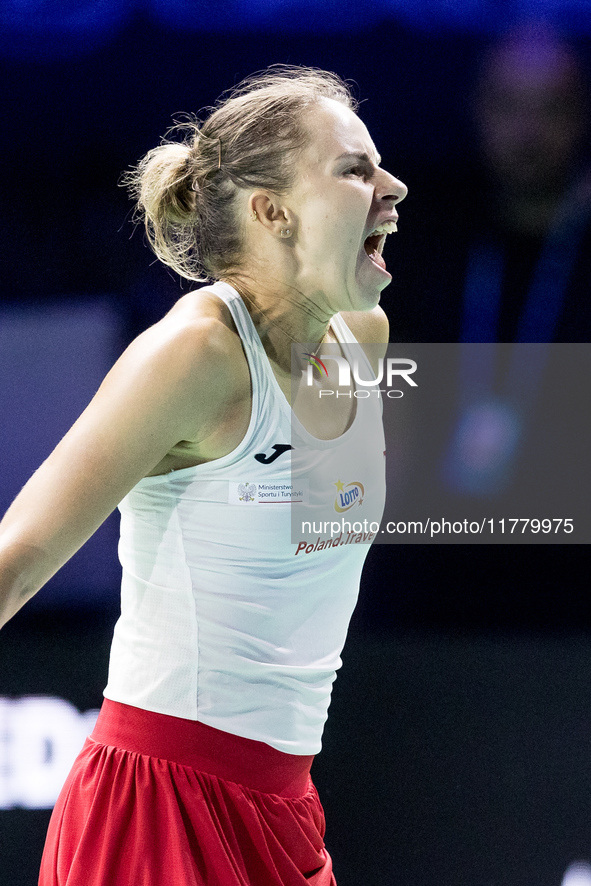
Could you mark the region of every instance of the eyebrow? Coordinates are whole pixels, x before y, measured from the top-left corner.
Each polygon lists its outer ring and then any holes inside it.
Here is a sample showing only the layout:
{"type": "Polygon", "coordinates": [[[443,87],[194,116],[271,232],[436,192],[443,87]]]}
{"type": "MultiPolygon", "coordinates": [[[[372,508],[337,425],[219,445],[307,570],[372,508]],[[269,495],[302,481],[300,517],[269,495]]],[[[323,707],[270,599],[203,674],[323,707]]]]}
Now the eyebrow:
{"type": "MultiPolygon", "coordinates": [[[[368,154],[364,152],[345,152],[337,158],[337,160],[346,159],[356,159],[359,161],[367,163],[371,163],[373,162],[368,154]]],[[[376,156],[378,166],[381,162],[381,158],[378,153],[376,156]]]]}

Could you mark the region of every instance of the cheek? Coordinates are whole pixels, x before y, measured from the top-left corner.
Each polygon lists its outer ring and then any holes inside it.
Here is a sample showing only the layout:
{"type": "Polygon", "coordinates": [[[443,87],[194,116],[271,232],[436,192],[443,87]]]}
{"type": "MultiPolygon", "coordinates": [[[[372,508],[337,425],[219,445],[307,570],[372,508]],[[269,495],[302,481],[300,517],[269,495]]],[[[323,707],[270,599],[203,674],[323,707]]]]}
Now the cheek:
{"type": "Polygon", "coordinates": [[[308,256],[321,257],[324,265],[331,258],[341,266],[358,264],[362,244],[363,232],[371,206],[371,199],[364,193],[345,194],[340,190],[335,193],[329,193],[326,188],[319,185],[314,192],[309,190],[301,204],[301,245],[308,256]]]}
{"type": "Polygon", "coordinates": [[[358,264],[360,251],[359,246],[359,232],[356,230],[352,230],[351,226],[346,224],[333,225],[329,238],[324,239],[325,249],[329,251],[332,258],[331,264],[343,270],[350,270],[355,268],[358,264]]]}

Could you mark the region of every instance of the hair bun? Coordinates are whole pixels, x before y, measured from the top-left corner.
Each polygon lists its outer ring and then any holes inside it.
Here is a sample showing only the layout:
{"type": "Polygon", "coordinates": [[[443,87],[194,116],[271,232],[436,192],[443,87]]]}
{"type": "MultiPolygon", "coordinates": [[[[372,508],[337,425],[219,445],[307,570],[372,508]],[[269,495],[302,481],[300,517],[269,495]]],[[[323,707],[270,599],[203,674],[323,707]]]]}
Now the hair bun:
{"type": "Polygon", "coordinates": [[[192,171],[191,150],[188,145],[177,143],[166,143],[150,151],[141,162],[138,171],[141,175],[137,196],[139,206],[143,209],[146,219],[156,224],[166,223],[187,224],[192,220],[196,207],[195,192],[192,171]]]}

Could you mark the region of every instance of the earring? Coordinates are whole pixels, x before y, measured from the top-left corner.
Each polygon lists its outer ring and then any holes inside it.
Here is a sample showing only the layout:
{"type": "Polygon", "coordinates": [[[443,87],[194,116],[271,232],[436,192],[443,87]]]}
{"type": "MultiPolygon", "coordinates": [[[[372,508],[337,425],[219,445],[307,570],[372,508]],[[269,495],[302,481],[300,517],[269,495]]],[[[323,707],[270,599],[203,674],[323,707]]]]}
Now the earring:
{"type": "Polygon", "coordinates": [[[290,237],[292,233],[291,229],[287,228],[282,228],[280,232],[280,234],[281,238],[286,239],[290,237]]]}
{"type": "Polygon", "coordinates": [[[257,219],[257,212],[255,209],[250,217],[252,221],[256,221],[257,219]]]}

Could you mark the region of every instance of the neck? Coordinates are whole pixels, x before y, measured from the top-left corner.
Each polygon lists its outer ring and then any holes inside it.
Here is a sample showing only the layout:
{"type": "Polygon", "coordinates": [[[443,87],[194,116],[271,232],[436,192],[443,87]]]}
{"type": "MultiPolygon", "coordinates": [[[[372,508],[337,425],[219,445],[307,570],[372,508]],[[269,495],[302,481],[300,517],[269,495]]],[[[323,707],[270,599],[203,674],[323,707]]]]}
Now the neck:
{"type": "Polygon", "coordinates": [[[269,357],[282,367],[291,366],[291,344],[305,344],[315,349],[327,340],[331,317],[317,307],[312,299],[307,299],[301,292],[291,287],[282,287],[277,289],[265,288],[244,275],[233,275],[225,280],[236,289],[247,308],[267,353],[269,357]]]}

